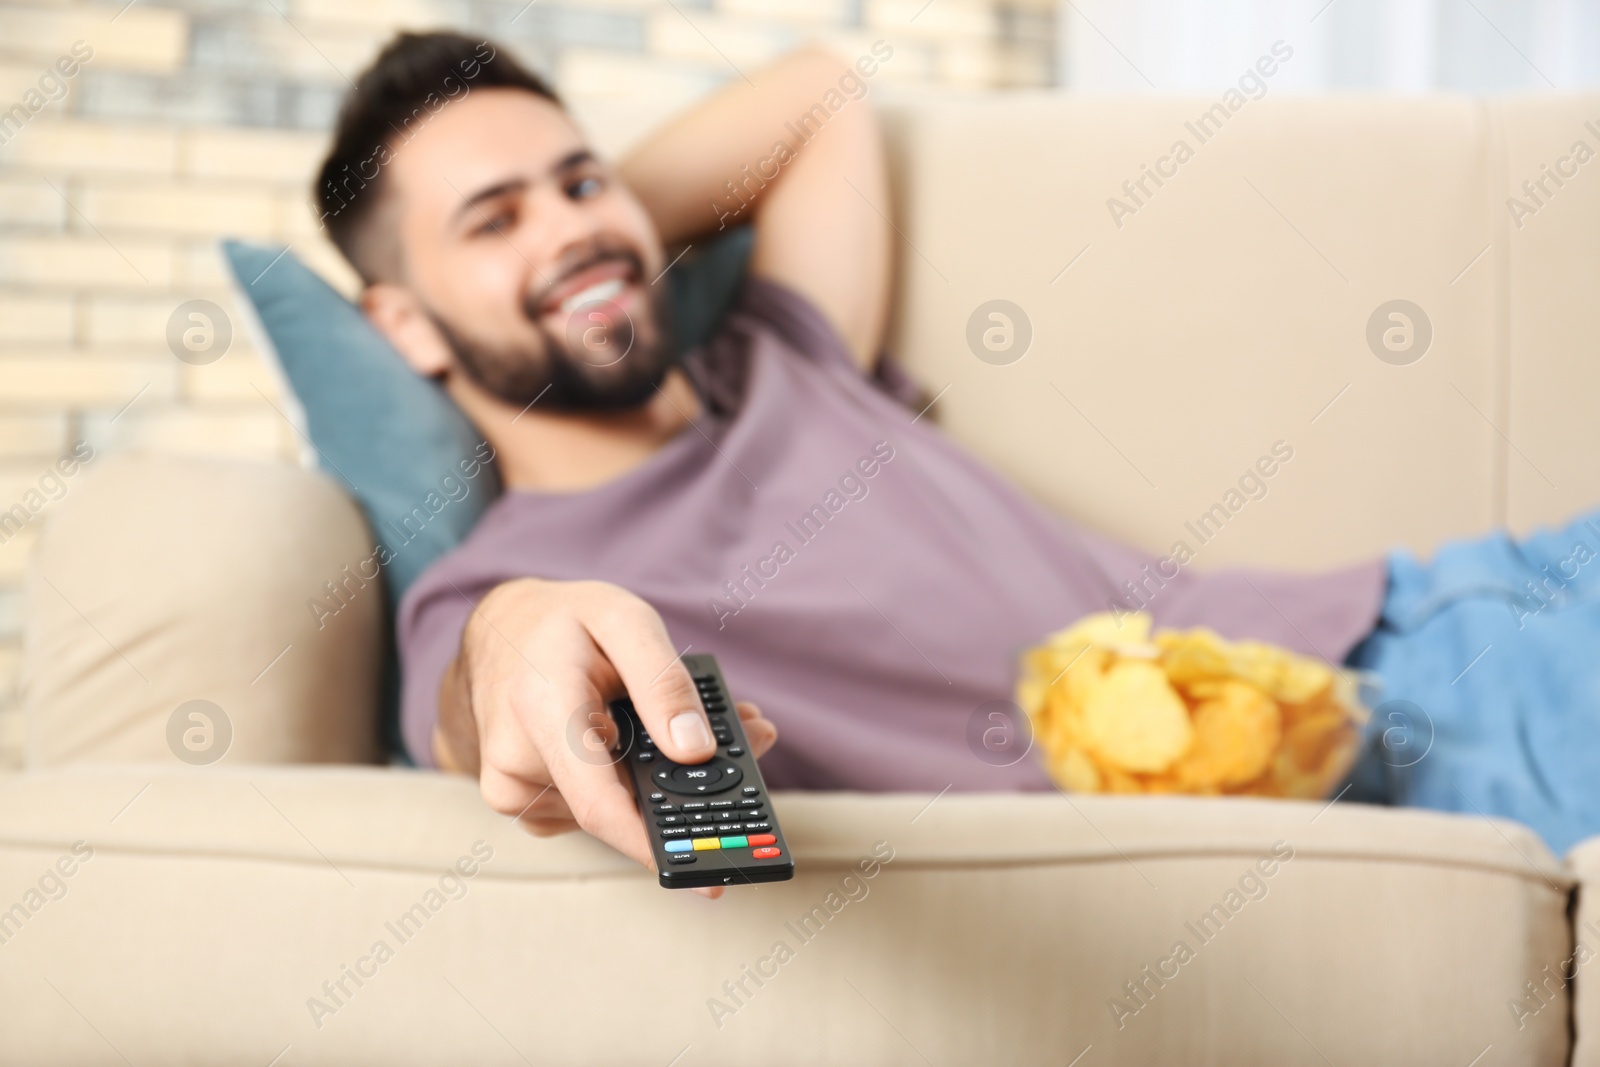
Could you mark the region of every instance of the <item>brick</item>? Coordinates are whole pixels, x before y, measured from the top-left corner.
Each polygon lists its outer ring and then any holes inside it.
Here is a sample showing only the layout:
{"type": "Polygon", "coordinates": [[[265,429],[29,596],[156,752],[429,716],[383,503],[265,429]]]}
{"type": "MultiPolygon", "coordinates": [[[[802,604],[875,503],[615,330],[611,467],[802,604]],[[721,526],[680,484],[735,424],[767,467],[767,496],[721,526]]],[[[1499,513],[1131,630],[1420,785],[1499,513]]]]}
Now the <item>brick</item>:
{"type": "Polygon", "coordinates": [[[71,297],[32,295],[0,292],[0,344],[48,342],[66,344],[72,341],[74,333],[74,306],[71,297]]]}
{"type": "Polygon", "coordinates": [[[113,425],[108,414],[99,413],[84,418],[84,436],[99,451],[109,452],[130,449],[169,455],[224,456],[236,458],[281,459],[292,455],[290,440],[296,435],[283,416],[272,406],[258,399],[255,403],[196,405],[156,404],[134,409],[113,425]]]}
{"type": "Polygon", "coordinates": [[[437,5],[426,0],[386,0],[382,3],[374,3],[370,0],[294,0],[287,7],[286,15],[297,24],[326,23],[363,27],[387,33],[402,27],[415,28],[431,27],[438,24],[441,15],[437,5]]]}
{"type": "Polygon", "coordinates": [[[15,536],[0,544],[0,582],[12,583],[20,581],[25,574],[27,563],[38,535],[37,518],[34,523],[25,528],[15,536]]]}
{"type": "Polygon", "coordinates": [[[188,23],[181,12],[138,4],[118,13],[118,7],[98,5],[37,7],[9,4],[0,10],[0,39],[7,42],[8,52],[23,52],[48,62],[67,52],[75,41],[82,40],[94,50],[88,65],[159,71],[175,70],[183,63],[188,23]]]}
{"type": "Polygon", "coordinates": [[[318,209],[312,203],[309,178],[304,187],[278,193],[274,236],[281,243],[288,242],[298,251],[310,244],[329,241],[325,228],[318,218],[318,209]]]}
{"type": "Polygon", "coordinates": [[[758,20],[775,20],[804,25],[835,26],[849,23],[853,5],[846,0],[714,0],[714,8],[723,13],[758,20]]]}
{"type": "Polygon", "coordinates": [[[223,359],[204,366],[186,366],[181,370],[180,395],[184,401],[199,404],[235,401],[261,402],[263,396],[282,407],[283,400],[277,375],[267,365],[264,357],[250,347],[235,345],[223,359]]]}
{"type": "Polygon", "coordinates": [[[107,172],[170,175],[175,172],[177,135],[174,130],[155,127],[130,127],[104,123],[73,120],[45,121],[36,120],[0,150],[0,165],[53,172],[107,172]]]}
{"type": "Polygon", "coordinates": [[[231,310],[232,293],[219,288],[160,294],[131,294],[124,296],[109,294],[94,294],[84,299],[83,322],[83,342],[94,348],[118,352],[143,349],[155,354],[167,351],[166,332],[169,321],[180,305],[192,299],[208,299],[223,309],[234,329],[234,344],[239,343],[240,330],[231,310]]]}
{"type": "Polygon", "coordinates": [[[904,37],[927,37],[949,40],[968,40],[994,37],[998,31],[998,19],[994,7],[985,0],[935,0],[932,4],[925,0],[865,0],[863,24],[881,29],[897,39],[904,37]]]}
{"type": "Polygon", "coordinates": [[[986,89],[1001,84],[1005,76],[1001,49],[993,43],[978,41],[952,43],[941,46],[936,53],[935,69],[938,81],[942,84],[958,88],[986,89]]]}
{"type": "Polygon", "coordinates": [[[11,413],[0,415],[0,455],[9,459],[24,457],[46,457],[59,454],[67,445],[67,417],[63,412],[29,414],[11,413]]]}
{"type": "MultiPolygon", "coordinates": [[[[22,177],[0,179],[0,222],[30,229],[60,230],[65,226],[70,210],[65,199],[41,177],[21,178],[22,177]]],[[[55,184],[65,192],[62,181],[57,180],[55,184]]]]}
{"type": "Polygon", "coordinates": [[[273,227],[276,205],[273,197],[265,191],[241,190],[231,185],[91,179],[80,184],[73,203],[87,220],[114,240],[118,233],[157,233],[203,236],[236,235],[250,237],[270,237],[273,227]]]}
{"type": "Polygon", "coordinates": [[[47,408],[84,407],[106,408],[112,414],[137,398],[131,410],[152,399],[171,397],[175,391],[179,361],[172,357],[138,359],[61,355],[0,357],[0,380],[4,380],[8,408],[42,406],[47,408]]]}
{"type": "Polygon", "coordinates": [[[239,181],[284,183],[308,189],[328,145],[327,135],[273,130],[244,130],[211,127],[186,129],[179,136],[179,173],[185,177],[239,181]]]}
{"type": "Polygon", "coordinates": [[[788,28],[680,8],[665,8],[651,15],[647,29],[647,47],[653,56],[692,60],[711,65],[719,63],[736,68],[748,76],[751,70],[778,57],[797,41],[796,34],[788,28]]]}
{"type": "Polygon", "coordinates": [[[719,57],[716,68],[705,64],[673,63],[648,57],[631,56],[592,49],[563,49],[557,69],[557,82],[570,100],[607,100],[626,99],[653,106],[676,106],[696,99],[734,75],[719,57]]]}
{"type": "Polygon", "coordinates": [[[52,92],[64,94],[59,98],[51,100],[49,107],[61,107],[64,111],[73,99],[79,78],[62,78],[50,62],[8,59],[0,62],[0,108],[7,108],[23,100],[26,93],[31,90],[39,92],[48,99],[52,92]],[[55,81],[50,80],[49,75],[55,75],[55,81]]]}
{"type": "Polygon", "coordinates": [[[174,277],[175,259],[171,246],[164,242],[121,236],[113,242],[94,234],[51,236],[0,236],[0,282],[78,288],[94,286],[121,289],[141,289],[170,286],[174,277]]]}

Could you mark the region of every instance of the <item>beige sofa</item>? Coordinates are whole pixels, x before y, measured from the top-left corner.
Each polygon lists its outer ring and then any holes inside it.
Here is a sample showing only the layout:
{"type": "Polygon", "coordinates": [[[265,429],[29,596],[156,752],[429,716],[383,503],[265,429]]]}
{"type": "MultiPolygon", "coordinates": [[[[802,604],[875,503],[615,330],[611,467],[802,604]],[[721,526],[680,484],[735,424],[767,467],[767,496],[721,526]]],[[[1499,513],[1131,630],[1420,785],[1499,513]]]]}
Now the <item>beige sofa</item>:
{"type": "MultiPolygon", "coordinates": [[[[1600,842],[1558,859],[1515,823],[1351,805],[1089,797],[786,795],[778,800],[799,868],[795,881],[706,899],[659,890],[652,878],[586,838],[534,839],[483,807],[470,781],[370,765],[380,605],[361,597],[320,631],[303,604],[340,565],[366,555],[366,534],[352,505],[317,475],[274,467],[130,457],[102,461],[57,510],[32,562],[25,690],[28,769],[0,780],[0,1001],[0,1061],[8,1063],[571,1063],[1600,1064],[1600,982],[1584,964],[1599,942],[1600,842]],[[193,699],[213,701],[232,732],[225,757],[204,768],[174,758],[173,712],[193,699]]],[[[1294,447],[1293,460],[1197,554],[1198,567],[1248,560],[1308,568],[1509,524],[1522,529],[1600,501],[1590,406],[1599,395],[1600,179],[1589,163],[1515,222],[1505,200],[1600,126],[1600,98],[1251,100],[1199,146],[1187,126],[1216,101],[1037,98],[902,101],[889,111],[902,239],[895,341],[949,430],[1053,507],[1163,551],[1278,440],[1294,447]],[[1022,307],[1033,337],[1020,360],[981,361],[967,345],[968,318],[992,298],[1022,307]],[[1420,305],[1432,325],[1427,353],[1368,347],[1368,319],[1396,298],[1420,305]],[[1170,172],[1133,201],[1121,188],[1147,165],[1170,172]],[[1180,137],[1197,149],[1182,165],[1161,161],[1180,137]]]]}

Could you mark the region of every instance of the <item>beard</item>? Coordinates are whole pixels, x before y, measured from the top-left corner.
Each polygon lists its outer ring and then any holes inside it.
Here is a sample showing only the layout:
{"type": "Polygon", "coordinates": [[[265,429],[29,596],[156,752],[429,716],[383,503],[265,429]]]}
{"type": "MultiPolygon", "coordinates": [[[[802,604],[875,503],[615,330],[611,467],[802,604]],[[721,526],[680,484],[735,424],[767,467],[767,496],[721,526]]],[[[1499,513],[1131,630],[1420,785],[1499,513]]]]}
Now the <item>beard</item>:
{"type": "MultiPolygon", "coordinates": [[[[634,317],[606,299],[587,301],[568,313],[565,330],[558,333],[543,323],[541,292],[523,300],[522,313],[541,339],[536,348],[525,344],[497,344],[470,337],[430,309],[428,314],[450,347],[461,371],[481,388],[507,404],[524,409],[539,401],[549,410],[577,413],[615,412],[637,408],[647,401],[681,358],[671,332],[666,290],[649,287],[645,311],[634,317]]],[[[629,263],[631,282],[643,278],[643,259],[630,248],[609,241],[592,247],[564,268],[544,292],[572,274],[604,262],[619,260],[629,263]]]]}

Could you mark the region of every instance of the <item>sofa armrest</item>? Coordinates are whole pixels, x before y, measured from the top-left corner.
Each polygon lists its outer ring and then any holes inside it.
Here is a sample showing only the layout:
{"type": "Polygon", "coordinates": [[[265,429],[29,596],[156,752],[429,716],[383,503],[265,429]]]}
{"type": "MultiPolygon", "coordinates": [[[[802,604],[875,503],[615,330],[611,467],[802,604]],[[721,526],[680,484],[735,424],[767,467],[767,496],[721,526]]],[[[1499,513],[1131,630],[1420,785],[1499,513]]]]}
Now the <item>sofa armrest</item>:
{"type": "Polygon", "coordinates": [[[371,553],[371,539],[356,508],[334,484],[317,474],[282,465],[134,455],[109,458],[75,480],[40,536],[28,573],[22,692],[26,765],[41,766],[90,761],[366,762],[377,755],[376,713],[381,673],[382,582],[355,573],[371,553]]]}

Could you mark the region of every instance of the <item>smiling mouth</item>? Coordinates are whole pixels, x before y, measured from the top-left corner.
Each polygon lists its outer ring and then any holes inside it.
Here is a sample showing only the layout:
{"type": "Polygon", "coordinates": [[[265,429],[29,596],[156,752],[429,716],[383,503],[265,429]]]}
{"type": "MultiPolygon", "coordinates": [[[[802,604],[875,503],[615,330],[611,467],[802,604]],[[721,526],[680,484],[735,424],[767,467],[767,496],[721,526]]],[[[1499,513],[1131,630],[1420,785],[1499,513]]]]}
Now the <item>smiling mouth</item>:
{"type": "Polygon", "coordinates": [[[612,300],[620,294],[627,285],[624,278],[611,278],[593,284],[565,298],[559,305],[560,314],[569,314],[579,307],[592,302],[612,300]]]}

